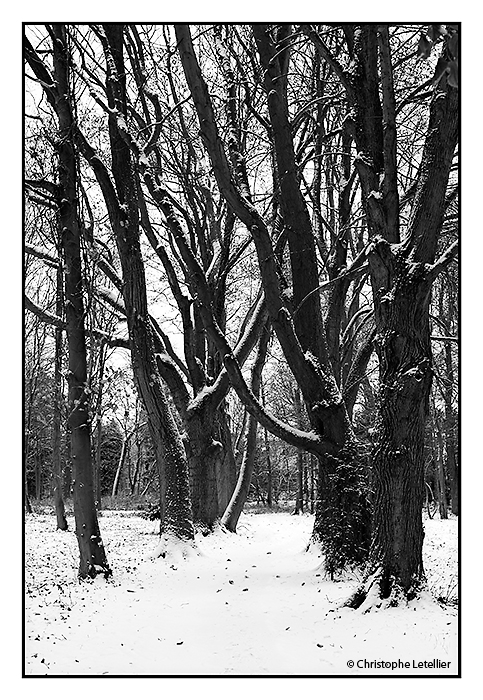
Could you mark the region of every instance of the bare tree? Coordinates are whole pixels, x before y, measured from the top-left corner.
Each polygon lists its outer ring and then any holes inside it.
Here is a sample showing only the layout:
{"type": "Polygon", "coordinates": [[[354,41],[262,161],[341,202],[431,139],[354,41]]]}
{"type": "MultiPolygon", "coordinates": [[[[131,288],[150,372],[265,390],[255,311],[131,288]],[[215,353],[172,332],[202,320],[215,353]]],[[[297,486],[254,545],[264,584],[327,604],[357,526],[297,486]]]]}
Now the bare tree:
{"type": "Polygon", "coordinates": [[[80,243],[80,235],[77,200],[78,190],[77,158],[73,140],[73,123],[68,54],[66,50],[66,33],[63,25],[53,25],[50,29],[53,51],[53,75],[48,71],[27,39],[25,41],[25,57],[31,70],[41,83],[46,97],[58,119],[59,132],[57,145],[58,167],[58,193],[59,221],[64,261],[66,327],[69,356],[68,383],[69,387],[69,424],[71,429],[72,457],[74,476],[73,485],[74,510],[80,555],[79,577],[94,577],[101,573],[108,577],[110,571],[99,529],[93,491],[89,404],[87,385],[87,367],[80,243]]]}
{"type": "MultiPolygon", "coordinates": [[[[357,150],[356,166],[362,189],[362,199],[371,240],[368,256],[372,288],[376,331],[375,341],[380,369],[378,432],[372,460],[374,492],[373,534],[366,580],[349,603],[355,607],[360,606],[372,588],[378,596],[396,601],[399,594],[414,596],[423,577],[422,546],[423,537],[422,508],[424,492],[424,435],[432,373],[429,318],[429,304],[431,287],[437,276],[455,256],[457,248],[454,243],[436,259],[445,208],[445,197],[458,135],[458,91],[453,82],[437,68],[424,147],[416,177],[407,225],[401,222],[398,186],[396,102],[389,25],[354,25],[347,28],[349,62],[345,69],[331,54],[319,32],[307,25],[304,30],[322,57],[329,62],[345,90],[348,106],[345,128],[353,139],[357,150]]],[[[442,61],[446,65],[457,60],[457,28],[444,29],[442,61]]],[[[437,30],[432,40],[440,40],[437,30]]]]}

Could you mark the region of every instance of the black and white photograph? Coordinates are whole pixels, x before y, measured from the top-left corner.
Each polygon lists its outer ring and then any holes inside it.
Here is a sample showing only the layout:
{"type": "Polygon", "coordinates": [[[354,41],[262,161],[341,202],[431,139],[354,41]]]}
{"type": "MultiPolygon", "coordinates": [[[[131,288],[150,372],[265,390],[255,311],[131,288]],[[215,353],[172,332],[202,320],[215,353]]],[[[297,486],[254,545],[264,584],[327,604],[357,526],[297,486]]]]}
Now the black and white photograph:
{"type": "MultiPolygon", "coordinates": [[[[383,22],[39,23],[22,21],[22,236],[23,446],[15,458],[22,525],[22,684],[29,678],[254,678],[461,678],[460,562],[460,244],[460,143],[462,23],[383,22]]],[[[464,468],[480,470],[480,458],[464,468]]]]}

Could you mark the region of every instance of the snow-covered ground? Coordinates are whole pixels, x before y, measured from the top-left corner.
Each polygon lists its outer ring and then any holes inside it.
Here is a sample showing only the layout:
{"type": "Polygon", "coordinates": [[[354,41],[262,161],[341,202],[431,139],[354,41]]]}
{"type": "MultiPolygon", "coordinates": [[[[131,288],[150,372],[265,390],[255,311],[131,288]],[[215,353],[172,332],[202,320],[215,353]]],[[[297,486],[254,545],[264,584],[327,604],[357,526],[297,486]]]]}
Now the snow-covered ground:
{"type": "MultiPolygon", "coordinates": [[[[199,553],[183,560],[149,558],[156,547],[158,525],[131,513],[105,511],[99,522],[114,578],[79,583],[76,576],[78,551],[71,518],[68,532],[57,532],[54,515],[27,516],[25,537],[26,561],[25,671],[27,675],[180,675],[290,675],[455,675],[458,671],[458,622],[456,605],[444,606],[428,594],[407,606],[364,613],[340,607],[358,583],[354,576],[335,581],[325,580],[318,552],[304,551],[313,525],[313,517],[281,513],[241,515],[237,536],[220,531],[197,539],[199,553]]],[[[451,600],[457,598],[457,520],[425,520],[425,564],[429,588],[433,594],[451,600]]]]}

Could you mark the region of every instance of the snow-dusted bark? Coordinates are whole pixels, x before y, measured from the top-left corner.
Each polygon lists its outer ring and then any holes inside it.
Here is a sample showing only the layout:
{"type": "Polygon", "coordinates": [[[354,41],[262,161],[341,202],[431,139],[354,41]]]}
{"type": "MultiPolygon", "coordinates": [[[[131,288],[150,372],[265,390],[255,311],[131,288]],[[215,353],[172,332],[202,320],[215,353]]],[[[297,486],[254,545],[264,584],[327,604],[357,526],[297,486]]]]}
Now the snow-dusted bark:
{"type": "MultiPolygon", "coordinates": [[[[268,25],[252,25],[262,68],[275,157],[281,214],[287,235],[292,277],[293,303],[297,311],[293,316],[284,299],[276,256],[267,223],[253,205],[246,185],[248,180],[240,176],[241,159],[237,157],[236,144],[230,139],[231,166],[224,149],[209,92],[196,57],[188,25],[175,25],[180,57],[197,113],[204,144],[209,154],[219,188],[230,207],[251,232],[256,249],[269,317],[289,365],[301,389],[307,408],[312,432],[308,433],[286,426],[263,409],[246,385],[227,345],[210,316],[208,305],[204,305],[204,321],[207,331],[218,344],[233,386],[247,409],[266,428],[283,439],[309,450],[318,456],[321,473],[325,471],[328,478],[334,473],[333,464],[337,464],[337,474],[341,474],[348,464],[351,483],[358,478],[359,468],[352,469],[351,462],[357,458],[357,448],[342,398],[334,377],[329,357],[318,292],[319,282],[314,237],[308,210],[301,191],[287,106],[286,79],[290,50],[287,40],[290,35],[290,26],[282,25],[278,28],[276,40],[272,39],[268,25]],[[327,455],[335,457],[336,461],[325,459],[327,455]]],[[[359,511],[360,507],[367,508],[367,504],[358,489],[356,501],[340,497],[340,490],[321,491],[318,504],[319,516],[314,534],[316,539],[323,542],[331,538],[332,532],[325,522],[329,509],[324,506],[326,497],[337,496],[329,511],[345,508],[345,524],[350,531],[357,532],[357,561],[363,556],[358,544],[368,537],[366,528],[358,532],[365,518],[359,511]]],[[[341,549],[338,545],[328,545],[326,555],[341,549]]]]}
{"type": "Polygon", "coordinates": [[[68,350],[68,392],[69,414],[68,421],[71,432],[71,454],[73,469],[73,480],[72,484],[76,533],[80,554],[79,577],[94,577],[100,573],[108,576],[110,571],[101,537],[98,523],[93,489],[89,403],[89,393],[87,385],[87,369],[83,295],[82,268],[80,241],[79,213],[77,206],[77,165],[73,134],[73,120],[69,72],[69,58],[67,50],[65,28],[60,24],[52,26],[53,40],[53,73],[52,77],[27,40],[25,46],[25,55],[31,69],[41,82],[47,98],[57,117],[59,132],[57,143],[59,189],[58,198],[61,241],[64,261],[65,309],[68,350]]]}
{"type": "Polygon", "coordinates": [[[148,311],[144,265],[140,245],[138,195],[131,150],[125,122],[127,110],[124,60],[123,55],[123,25],[104,25],[99,35],[103,46],[107,69],[106,89],[110,108],[109,130],[112,159],[112,169],[116,190],[109,188],[108,208],[110,212],[123,272],[123,295],[130,339],[133,371],[138,390],[146,409],[150,430],[156,445],[156,454],[159,459],[166,489],[165,513],[162,525],[164,534],[184,540],[192,540],[194,536],[188,480],[188,471],[185,450],[164,389],[156,361],[152,329],[148,311]]]}

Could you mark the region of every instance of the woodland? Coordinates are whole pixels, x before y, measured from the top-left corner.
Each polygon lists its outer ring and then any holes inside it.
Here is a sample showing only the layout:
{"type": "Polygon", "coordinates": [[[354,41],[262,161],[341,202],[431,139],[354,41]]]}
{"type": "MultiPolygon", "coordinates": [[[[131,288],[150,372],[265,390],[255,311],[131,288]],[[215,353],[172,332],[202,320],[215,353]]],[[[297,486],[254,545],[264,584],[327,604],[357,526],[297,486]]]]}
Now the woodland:
{"type": "Polygon", "coordinates": [[[153,522],[157,532],[156,558],[188,557],[216,532],[230,539],[233,558],[242,517],[251,512],[289,514],[294,528],[309,514],[311,525],[304,544],[322,560],[323,574],[330,582],[353,570],[360,574],[342,604],[352,612],[383,604],[392,608],[416,599],[428,584],[423,553],[425,523],[459,516],[459,456],[458,323],[459,317],[458,24],[256,24],[24,24],[24,312],[24,507],[29,519],[54,513],[56,529],[75,539],[77,551],[76,574],[80,579],[117,578],[103,541],[104,513],[124,509],[153,522]],[[73,514],[75,537],[67,522],[73,514]]]}

